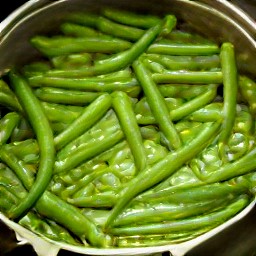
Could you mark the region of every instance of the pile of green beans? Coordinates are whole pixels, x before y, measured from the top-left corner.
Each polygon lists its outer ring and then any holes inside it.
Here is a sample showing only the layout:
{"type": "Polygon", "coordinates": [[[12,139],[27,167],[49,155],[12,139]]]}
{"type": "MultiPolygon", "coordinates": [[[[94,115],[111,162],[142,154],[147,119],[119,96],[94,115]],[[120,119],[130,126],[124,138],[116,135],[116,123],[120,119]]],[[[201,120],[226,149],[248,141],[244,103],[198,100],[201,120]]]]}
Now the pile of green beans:
{"type": "Polygon", "coordinates": [[[234,46],[229,42],[218,44],[192,31],[180,30],[177,18],[171,14],[159,16],[108,8],[103,8],[99,13],[76,12],[65,17],[54,35],[34,35],[29,42],[41,54],[40,58],[24,65],[11,68],[0,79],[0,211],[9,218],[37,234],[53,240],[80,246],[102,248],[143,247],[179,243],[189,240],[207,232],[235,216],[254,200],[256,188],[256,147],[255,132],[256,104],[256,80],[238,71],[234,46]]]}

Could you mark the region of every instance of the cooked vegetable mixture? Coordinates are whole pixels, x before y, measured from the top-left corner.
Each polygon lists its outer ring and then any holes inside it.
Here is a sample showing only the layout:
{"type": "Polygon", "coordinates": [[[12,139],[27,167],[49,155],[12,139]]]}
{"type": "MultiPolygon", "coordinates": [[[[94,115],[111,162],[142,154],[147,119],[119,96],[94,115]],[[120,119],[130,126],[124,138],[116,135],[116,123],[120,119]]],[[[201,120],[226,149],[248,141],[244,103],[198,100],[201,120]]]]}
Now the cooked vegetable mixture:
{"type": "Polygon", "coordinates": [[[179,243],[197,237],[230,219],[245,208],[255,198],[256,178],[256,145],[255,128],[256,106],[256,80],[238,71],[234,46],[228,41],[219,45],[194,32],[182,30],[176,17],[171,14],[161,17],[113,9],[105,8],[99,13],[71,12],[62,23],[55,35],[37,35],[32,37],[30,43],[39,52],[41,57],[23,66],[14,67],[1,77],[0,84],[0,211],[10,219],[41,236],[70,244],[96,248],[117,247],[140,247],[179,243]]]}

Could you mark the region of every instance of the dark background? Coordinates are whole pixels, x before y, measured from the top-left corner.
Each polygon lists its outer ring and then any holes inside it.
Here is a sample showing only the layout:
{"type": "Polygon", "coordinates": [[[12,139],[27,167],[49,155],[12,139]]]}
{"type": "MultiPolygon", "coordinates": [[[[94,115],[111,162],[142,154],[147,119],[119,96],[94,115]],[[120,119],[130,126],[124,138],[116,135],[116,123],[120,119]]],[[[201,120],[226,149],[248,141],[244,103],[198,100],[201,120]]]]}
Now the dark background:
{"type": "MultiPolygon", "coordinates": [[[[230,227],[201,245],[200,245],[189,252],[185,256],[256,256],[256,209],[253,209],[245,218],[230,227]]],[[[0,223],[0,256],[16,256],[20,255],[29,256],[37,256],[33,249],[30,245],[16,246],[15,234],[4,225],[0,223]]],[[[23,0],[16,1],[10,0],[7,2],[2,2],[0,9],[0,21],[1,21],[14,10],[27,1],[23,0]]],[[[233,0],[232,2],[240,6],[251,16],[256,19],[256,0],[233,0]]],[[[64,251],[60,251],[59,256],[75,256],[82,255],[64,251]]],[[[167,251],[163,256],[170,255],[167,251]]]]}

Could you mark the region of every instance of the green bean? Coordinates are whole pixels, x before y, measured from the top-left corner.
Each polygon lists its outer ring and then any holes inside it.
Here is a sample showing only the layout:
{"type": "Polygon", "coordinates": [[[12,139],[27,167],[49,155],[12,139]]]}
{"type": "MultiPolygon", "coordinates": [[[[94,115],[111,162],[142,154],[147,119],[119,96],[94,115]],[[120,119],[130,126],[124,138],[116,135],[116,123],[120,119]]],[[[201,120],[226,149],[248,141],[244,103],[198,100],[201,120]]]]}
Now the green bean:
{"type": "MultiPolygon", "coordinates": [[[[81,82],[76,82],[77,84],[81,83],[82,84],[92,82],[96,83],[101,82],[115,82],[120,79],[120,81],[132,78],[132,75],[130,69],[123,69],[125,70],[121,70],[102,75],[92,77],[82,78],[72,79],[68,78],[64,78],[48,77],[43,75],[39,75],[32,77],[31,76],[29,80],[31,86],[34,87],[45,85],[54,85],[54,83],[67,84],[71,82],[72,80],[79,81],[81,82]]],[[[72,87],[72,82],[71,84],[71,89],[72,87]]],[[[84,89],[88,89],[90,88],[86,88],[84,89]]]]}
{"type": "Polygon", "coordinates": [[[65,21],[71,22],[82,25],[92,27],[96,26],[97,18],[98,20],[99,15],[94,13],[88,12],[87,13],[83,12],[73,12],[65,16],[65,21]]]}
{"type": "Polygon", "coordinates": [[[21,74],[25,77],[27,78],[33,76],[40,75],[45,72],[50,70],[52,68],[51,63],[47,60],[43,60],[39,61],[40,60],[27,64],[22,67],[21,68],[21,74]]]}
{"type": "Polygon", "coordinates": [[[84,105],[85,105],[92,102],[98,97],[105,93],[97,92],[87,92],[75,90],[71,90],[58,88],[50,87],[42,87],[34,90],[34,93],[37,97],[39,100],[44,101],[51,103],[64,104],[79,105],[77,106],[84,105]]]}
{"type": "Polygon", "coordinates": [[[16,141],[20,141],[25,140],[30,138],[34,138],[35,134],[31,126],[28,121],[27,121],[25,117],[21,117],[19,124],[15,127],[11,135],[10,141],[11,140],[12,142],[16,141]]]}
{"type": "Polygon", "coordinates": [[[220,57],[223,76],[223,120],[222,129],[219,136],[219,143],[220,153],[224,158],[224,148],[227,143],[232,131],[234,125],[236,113],[236,105],[238,86],[238,79],[234,47],[231,43],[226,42],[222,44],[221,49],[220,57]]]}
{"type": "Polygon", "coordinates": [[[13,132],[13,131],[18,124],[21,118],[19,114],[15,112],[8,112],[4,117],[0,119],[0,146],[4,144],[10,139],[13,132]]]}
{"type": "MultiPolygon", "coordinates": [[[[200,113],[195,113],[199,108],[203,107],[208,103],[212,102],[212,100],[214,100],[217,95],[217,86],[215,85],[211,85],[211,89],[209,86],[209,91],[207,91],[198,96],[193,99],[182,104],[176,105],[178,106],[171,105],[167,103],[170,117],[172,121],[177,121],[191,114],[195,120],[197,118],[201,120],[202,119],[205,121],[214,121],[219,120],[222,116],[220,112],[218,112],[218,114],[217,119],[215,116],[211,118],[210,118],[205,114],[204,109],[201,110],[202,114],[200,115],[200,113]],[[196,117],[196,114],[200,116],[196,117]],[[206,115],[206,118],[203,117],[206,115]]],[[[155,124],[156,122],[155,118],[152,115],[150,109],[147,112],[146,106],[143,108],[141,108],[141,104],[137,103],[136,106],[136,112],[137,122],[144,124],[155,124]],[[148,114],[146,113],[149,112],[148,114]]]]}
{"type": "Polygon", "coordinates": [[[164,234],[158,235],[159,234],[149,235],[127,236],[116,236],[115,241],[116,246],[121,247],[127,248],[138,247],[152,247],[168,245],[176,243],[176,244],[190,240],[206,232],[209,228],[209,226],[207,230],[206,228],[197,230],[180,232],[173,232],[168,234],[164,234]]]}
{"type": "Polygon", "coordinates": [[[119,9],[109,8],[104,8],[102,11],[102,15],[116,22],[123,24],[141,28],[149,28],[156,25],[160,20],[160,18],[159,17],[155,15],[136,13],[119,9]]]}
{"type": "Polygon", "coordinates": [[[223,110],[223,103],[218,102],[214,102],[209,104],[204,107],[197,110],[186,117],[185,118],[192,121],[207,122],[211,122],[219,120],[222,120],[223,116],[222,112],[223,110]]]}
{"type": "Polygon", "coordinates": [[[201,84],[197,85],[189,84],[159,84],[158,87],[163,97],[169,97],[182,98],[186,100],[190,100],[200,95],[201,94],[206,92],[212,85],[210,84],[201,84]]]}
{"type": "Polygon", "coordinates": [[[63,22],[60,26],[60,30],[63,34],[67,36],[82,37],[95,37],[100,35],[101,33],[98,31],[90,27],[83,25],[78,24],[71,22],[63,22]]]}
{"type": "Polygon", "coordinates": [[[238,78],[238,87],[239,91],[241,94],[244,101],[248,104],[253,115],[255,116],[256,110],[256,89],[255,91],[256,86],[256,82],[252,79],[244,75],[240,75],[238,78]]]}
{"type": "Polygon", "coordinates": [[[54,68],[65,69],[76,68],[80,68],[86,65],[88,66],[92,64],[92,54],[84,52],[83,53],[79,53],[66,55],[62,55],[54,57],[53,56],[50,60],[54,68]]]}
{"type": "Polygon", "coordinates": [[[161,131],[163,132],[169,143],[169,147],[176,149],[181,146],[181,142],[178,134],[174,127],[174,126],[169,116],[169,112],[165,102],[156,85],[152,79],[151,80],[151,75],[148,71],[144,66],[144,64],[138,60],[133,63],[133,67],[138,80],[140,83],[147,98],[148,103],[155,118],[156,119],[161,131]]]}
{"type": "Polygon", "coordinates": [[[83,197],[79,197],[67,199],[68,202],[78,207],[89,207],[104,208],[108,208],[113,207],[113,206],[117,200],[117,195],[113,194],[105,193],[107,194],[100,194],[89,196],[83,197]]]}
{"type": "Polygon", "coordinates": [[[95,53],[93,52],[110,53],[117,53],[128,49],[131,47],[131,43],[120,39],[92,37],[81,37],[77,38],[65,36],[45,37],[47,36],[35,36],[31,38],[31,44],[43,54],[48,57],[52,57],[56,56],[82,52],[90,52],[95,53]]]}
{"type": "Polygon", "coordinates": [[[107,112],[111,105],[111,96],[108,94],[104,94],[100,96],[87,107],[84,110],[79,117],[72,122],[65,130],[57,135],[54,139],[55,148],[58,150],[65,146],[65,145],[85,132],[102,117],[107,112]]]}
{"type": "Polygon", "coordinates": [[[115,37],[131,41],[136,41],[144,34],[144,30],[134,27],[125,25],[118,23],[112,21],[104,17],[99,17],[97,21],[97,29],[102,32],[112,36],[115,37]]]}
{"type": "Polygon", "coordinates": [[[52,131],[42,108],[26,81],[20,76],[14,72],[10,72],[10,79],[15,92],[18,98],[21,103],[23,108],[26,113],[31,124],[35,132],[38,142],[40,149],[40,161],[37,174],[36,179],[27,197],[17,206],[10,212],[9,217],[15,219],[20,217],[26,213],[29,210],[42,194],[47,187],[51,179],[52,175],[52,171],[54,162],[55,154],[52,131]]]}
{"type": "Polygon", "coordinates": [[[46,114],[47,117],[50,122],[60,122],[69,124],[72,122],[82,114],[83,108],[82,106],[76,106],[60,104],[44,102],[41,102],[41,105],[46,114]]]}
{"type": "Polygon", "coordinates": [[[38,144],[36,139],[32,138],[24,140],[12,142],[5,145],[5,149],[6,148],[20,160],[25,162],[27,164],[38,164],[39,158],[39,152],[40,152],[38,144]]]}
{"type": "Polygon", "coordinates": [[[116,92],[112,94],[113,100],[113,107],[118,117],[125,136],[128,142],[132,152],[134,158],[135,164],[139,172],[143,170],[146,167],[147,163],[147,158],[145,153],[145,149],[143,144],[143,140],[136,119],[135,114],[133,110],[131,101],[129,97],[123,92],[116,92]]]}
{"type": "Polygon", "coordinates": [[[152,204],[139,206],[135,208],[129,208],[119,215],[117,219],[113,223],[113,227],[117,227],[131,225],[135,223],[141,225],[163,222],[168,221],[173,221],[185,218],[189,218],[197,215],[206,214],[210,211],[217,210],[231,202],[231,198],[224,196],[221,197],[202,202],[200,201],[193,203],[183,203],[182,201],[176,204],[170,203],[152,204]]]}
{"type": "Polygon", "coordinates": [[[143,58],[143,63],[147,69],[151,72],[156,73],[160,73],[165,72],[165,67],[159,63],[152,61],[146,58],[143,58]]]}
{"type": "Polygon", "coordinates": [[[173,152],[170,152],[165,158],[161,160],[151,167],[144,169],[144,171],[139,173],[121,193],[121,196],[112,211],[105,225],[106,230],[110,226],[118,214],[122,211],[123,207],[129,203],[133,198],[142,192],[158,183],[162,180],[169,176],[176,171],[185,163],[190,160],[209,144],[213,139],[214,135],[218,132],[220,124],[216,122],[217,123],[203,124],[203,128],[200,134],[189,143],[180,148],[173,152]]]}
{"type": "Polygon", "coordinates": [[[22,218],[19,222],[20,225],[27,228],[35,233],[45,236],[53,240],[65,242],[69,244],[78,245],[78,243],[71,235],[67,230],[54,222],[49,220],[50,219],[42,219],[39,215],[34,212],[30,212],[22,218]]]}
{"type": "Polygon", "coordinates": [[[218,54],[220,50],[219,49],[218,45],[214,44],[208,44],[204,43],[200,44],[191,44],[193,43],[188,44],[174,43],[170,40],[166,39],[162,39],[154,43],[148,48],[147,53],[165,54],[170,55],[209,55],[218,54]]]}
{"type": "Polygon", "coordinates": [[[203,70],[207,70],[220,68],[220,62],[219,55],[201,56],[195,55],[197,56],[173,56],[169,55],[151,54],[146,54],[145,57],[146,58],[152,61],[154,61],[163,65],[166,69],[173,70],[189,70],[194,71],[203,70]]]}
{"type": "MultiPolygon", "coordinates": [[[[145,51],[148,47],[156,38],[161,32],[164,25],[162,21],[161,21],[154,26],[148,29],[138,41],[132,45],[130,49],[114,55],[104,60],[104,62],[94,66],[77,70],[70,70],[64,72],[60,70],[55,70],[47,72],[47,76],[68,77],[94,76],[97,75],[104,74],[116,71],[127,67],[145,51]]],[[[173,16],[173,25],[177,23],[173,16]]]]}
{"type": "Polygon", "coordinates": [[[90,147],[87,147],[90,145],[86,145],[85,144],[86,148],[80,146],[77,151],[71,154],[64,160],[57,161],[55,162],[54,173],[64,172],[76,167],[80,164],[86,160],[90,159],[95,156],[99,154],[113,146],[117,143],[123,138],[123,134],[120,130],[116,132],[103,139],[101,138],[96,139],[92,142],[91,143],[90,147]]]}
{"type": "Polygon", "coordinates": [[[174,188],[175,187],[168,187],[158,191],[149,193],[145,193],[135,198],[134,202],[149,202],[153,204],[160,203],[160,202],[173,203],[177,204],[180,203],[197,203],[200,199],[200,202],[211,200],[215,200],[222,197],[228,197],[233,198],[238,195],[243,194],[249,193],[249,182],[243,177],[239,177],[231,180],[226,181],[222,182],[218,182],[211,184],[205,184],[205,183],[197,185],[192,186],[184,187],[183,186],[174,188]]]}
{"type": "Polygon", "coordinates": [[[252,170],[254,170],[256,166],[255,155],[256,157],[256,149],[255,147],[239,159],[233,162],[227,163],[226,163],[218,168],[214,171],[210,173],[205,174],[200,172],[200,171],[193,161],[191,163],[193,170],[198,178],[205,182],[210,183],[223,181],[242,175],[252,172],[252,170]]]}
{"type": "Polygon", "coordinates": [[[212,86],[213,87],[208,89],[210,90],[202,94],[187,102],[175,109],[170,111],[170,118],[175,121],[179,120],[183,118],[202,107],[209,103],[215,99],[217,95],[217,87],[216,85],[212,85],[212,86]]]}
{"type": "Polygon", "coordinates": [[[221,71],[166,71],[168,72],[160,73],[156,73],[152,74],[153,80],[157,83],[167,83],[195,84],[221,84],[223,80],[222,73],[221,71]]]}
{"type": "Polygon", "coordinates": [[[103,78],[98,77],[94,78],[63,78],[53,77],[40,76],[34,77],[29,79],[29,82],[32,87],[37,87],[44,86],[57,88],[77,90],[103,92],[112,92],[116,90],[124,91],[132,95],[137,95],[140,91],[137,80],[134,78],[124,78],[116,79],[116,81],[111,81],[115,78],[108,79],[107,77],[105,82],[103,78]],[[102,79],[102,81],[99,80],[102,79]]]}
{"type": "Polygon", "coordinates": [[[1,105],[10,109],[13,111],[16,111],[20,113],[24,113],[23,112],[22,108],[16,96],[9,87],[7,83],[4,80],[0,79],[0,105],[1,105]]]}
{"type": "Polygon", "coordinates": [[[110,233],[114,235],[134,235],[157,234],[163,234],[167,233],[197,230],[201,228],[209,227],[209,229],[222,223],[230,218],[242,210],[248,204],[249,200],[248,196],[244,196],[237,199],[232,203],[226,207],[218,211],[207,214],[200,215],[193,218],[172,221],[168,221],[163,223],[147,225],[133,226],[114,228],[110,228],[110,233]]]}
{"type": "Polygon", "coordinates": [[[181,43],[192,43],[199,44],[197,43],[208,44],[212,45],[212,41],[198,34],[193,31],[186,30],[182,29],[176,29],[172,31],[172,32],[165,36],[165,38],[172,41],[172,42],[181,43]]]}

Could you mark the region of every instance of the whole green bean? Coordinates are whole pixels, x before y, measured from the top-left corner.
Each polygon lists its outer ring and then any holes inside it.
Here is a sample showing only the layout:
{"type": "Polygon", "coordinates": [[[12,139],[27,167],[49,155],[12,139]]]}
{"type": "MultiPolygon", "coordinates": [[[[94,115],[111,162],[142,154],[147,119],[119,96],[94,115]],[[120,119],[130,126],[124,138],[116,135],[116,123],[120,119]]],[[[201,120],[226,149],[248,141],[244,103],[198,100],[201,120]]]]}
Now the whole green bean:
{"type": "Polygon", "coordinates": [[[49,87],[40,87],[36,89],[35,88],[34,93],[39,100],[51,103],[68,104],[82,106],[80,105],[85,105],[92,102],[98,97],[104,93],[98,92],[87,92],[76,90],[71,90],[59,88],[49,87]]]}
{"type": "Polygon", "coordinates": [[[37,87],[44,86],[57,88],[77,90],[100,92],[112,92],[116,90],[124,91],[132,95],[136,95],[140,92],[137,80],[133,77],[129,78],[124,78],[116,79],[116,81],[112,81],[114,78],[104,80],[104,78],[98,78],[100,77],[94,78],[65,78],[41,76],[37,76],[29,79],[29,84],[33,87],[37,87]]]}
{"type": "MultiPolygon", "coordinates": [[[[132,45],[130,49],[114,55],[104,60],[104,62],[93,66],[92,67],[82,68],[78,70],[70,70],[64,72],[60,70],[56,70],[50,71],[46,73],[48,76],[67,77],[95,76],[96,75],[104,74],[116,71],[127,67],[145,51],[148,47],[156,38],[161,32],[165,24],[162,20],[154,26],[148,29],[139,40],[132,45]]],[[[177,20],[173,16],[173,25],[175,25],[177,20]]]]}
{"type": "Polygon", "coordinates": [[[227,205],[232,199],[228,197],[225,196],[218,198],[207,201],[202,202],[198,200],[198,202],[192,203],[184,203],[181,201],[176,204],[171,203],[151,204],[150,202],[148,206],[144,205],[140,207],[133,208],[129,208],[119,215],[117,219],[113,223],[113,227],[119,227],[136,224],[141,225],[163,222],[168,221],[173,221],[185,218],[189,218],[197,215],[206,214],[210,211],[218,210],[219,208],[227,205]]]}
{"type": "Polygon", "coordinates": [[[52,177],[52,173],[55,157],[55,153],[52,130],[51,129],[48,121],[40,104],[27,83],[22,77],[14,72],[10,72],[9,76],[11,81],[11,84],[18,98],[21,103],[23,108],[26,113],[36,135],[40,149],[40,161],[37,174],[36,179],[27,197],[17,206],[10,212],[9,217],[13,219],[19,218],[27,212],[40,197],[48,186],[50,181],[52,177]]]}
{"type": "Polygon", "coordinates": [[[111,106],[112,100],[110,95],[108,94],[104,94],[100,96],[88,106],[84,108],[84,110],[79,117],[72,122],[64,131],[60,133],[54,138],[54,142],[56,150],[59,150],[71,141],[79,136],[85,132],[103,116],[108,110],[111,106]]]}
{"type": "Polygon", "coordinates": [[[220,71],[166,71],[168,72],[160,73],[156,73],[152,74],[153,79],[156,83],[160,84],[167,83],[171,83],[192,84],[221,84],[223,80],[222,72],[220,71]]]}
{"type": "Polygon", "coordinates": [[[134,235],[157,234],[162,234],[176,232],[176,231],[183,232],[181,231],[197,230],[201,228],[209,227],[211,229],[222,223],[238,213],[250,202],[248,196],[242,196],[237,199],[232,203],[226,207],[218,211],[207,214],[200,215],[193,218],[181,219],[183,220],[168,221],[163,223],[135,226],[122,227],[116,228],[112,228],[109,230],[111,234],[120,236],[121,235],[134,235]]]}
{"type": "Polygon", "coordinates": [[[133,64],[134,71],[137,78],[141,85],[146,96],[151,110],[159,126],[161,131],[163,132],[167,139],[169,143],[169,147],[176,149],[181,146],[181,141],[177,132],[170,118],[168,109],[165,102],[156,85],[152,79],[151,75],[140,60],[136,60],[133,64]]]}
{"type": "Polygon", "coordinates": [[[99,17],[97,21],[97,26],[98,30],[111,36],[123,39],[130,41],[136,41],[143,35],[145,31],[141,29],[134,27],[125,25],[118,23],[112,21],[107,18],[103,17],[99,17]]]}
{"type": "Polygon", "coordinates": [[[139,172],[145,168],[147,164],[147,159],[143,142],[142,136],[138,125],[136,119],[135,115],[130,98],[123,92],[116,92],[112,94],[113,100],[113,107],[117,115],[119,120],[125,136],[127,140],[134,158],[135,164],[139,172]]]}
{"type": "Polygon", "coordinates": [[[104,8],[102,11],[102,15],[116,22],[127,25],[142,28],[146,28],[146,29],[156,25],[160,20],[159,16],[154,15],[137,13],[134,12],[111,8],[104,8]]]}
{"type": "Polygon", "coordinates": [[[162,39],[154,43],[148,48],[147,52],[150,53],[164,54],[171,55],[200,55],[209,55],[218,54],[220,50],[219,49],[218,45],[214,44],[208,44],[204,43],[200,44],[191,44],[193,43],[187,44],[175,43],[170,40],[166,39],[162,39]]]}
{"type": "Polygon", "coordinates": [[[221,156],[225,161],[224,152],[224,148],[227,143],[232,131],[235,122],[236,112],[237,93],[238,89],[238,78],[235,53],[233,44],[228,42],[222,43],[220,55],[222,71],[223,75],[223,120],[222,129],[219,136],[219,148],[221,156]]]}
{"type": "Polygon", "coordinates": [[[33,36],[30,41],[33,46],[46,56],[50,57],[75,53],[84,52],[94,52],[111,53],[115,53],[123,51],[129,49],[132,44],[127,41],[119,39],[110,38],[102,37],[104,38],[96,37],[79,37],[57,36],[53,37],[39,36],[33,36]]]}
{"type": "Polygon", "coordinates": [[[112,224],[114,220],[126,205],[136,196],[142,192],[158,183],[179,169],[182,165],[190,160],[209,144],[214,138],[219,130],[220,123],[215,122],[217,123],[203,124],[203,128],[200,134],[189,143],[180,148],[173,152],[170,152],[166,157],[155,164],[151,167],[145,169],[137,175],[121,193],[121,195],[118,201],[109,216],[105,225],[106,229],[112,224]]]}
{"type": "Polygon", "coordinates": [[[134,199],[135,203],[137,202],[150,202],[154,204],[162,202],[177,203],[197,203],[200,199],[200,202],[217,199],[223,197],[228,197],[233,198],[241,194],[251,193],[249,191],[250,183],[243,177],[239,177],[233,179],[222,182],[218,182],[211,184],[205,184],[205,183],[187,187],[179,186],[175,188],[173,187],[168,187],[158,191],[149,193],[145,193],[141,195],[134,199]]]}
{"type": "Polygon", "coordinates": [[[173,70],[189,70],[194,71],[203,70],[207,70],[220,68],[220,62],[219,55],[215,54],[216,55],[204,56],[197,55],[195,56],[175,56],[169,55],[151,54],[147,54],[146,53],[145,58],[158,63],[162,64],[166,69],[173,70]]]}

